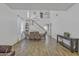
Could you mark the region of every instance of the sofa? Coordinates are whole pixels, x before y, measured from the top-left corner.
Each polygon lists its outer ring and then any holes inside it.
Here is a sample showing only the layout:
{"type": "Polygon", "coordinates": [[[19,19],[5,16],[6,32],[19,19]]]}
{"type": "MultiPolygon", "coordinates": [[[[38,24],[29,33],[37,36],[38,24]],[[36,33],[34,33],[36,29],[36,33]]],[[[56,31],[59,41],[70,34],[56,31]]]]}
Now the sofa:
{"type": "Polygon", "coordinates": [[[30,40],[41,40],[41,34],[38,32],[30,32],[29,37],[30,40]]]}
{"type": "Polygon", "coordinates": [[[6,45],[0,45],[0,56],[14,56],[15,54],[15,52],[12,48],[12,46],[6,45]]]}
{"type": "Polygon", "coordinates": [[[34,35],[36,36],[34,36],[36,40],[41,40],[41,34],[38,32],[34,32],[34,35]]]}

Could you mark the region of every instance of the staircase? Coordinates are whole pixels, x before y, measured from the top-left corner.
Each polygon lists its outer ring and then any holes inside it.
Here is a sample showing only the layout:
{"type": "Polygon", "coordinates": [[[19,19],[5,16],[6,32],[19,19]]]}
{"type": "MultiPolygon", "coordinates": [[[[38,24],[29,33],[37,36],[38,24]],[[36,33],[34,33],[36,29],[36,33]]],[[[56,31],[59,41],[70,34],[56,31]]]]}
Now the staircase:
{"type": "MultiPolygon", "coordinates": [[[[25,23],[25,28],[24,32],[23,32],[25,36],[28,36],[28,33],[31,32],[38,31],[40,33],[44,34],[49,35],[43,26],[42,26],[36,21],[35,20],[37,19],[26,19],[26,20],[22,18],[24,17],[18,16],[18,17],[27,23],[25,23]]],[[[23,37],[23,34],[22,35],[23,37]]]]}
{"type": "MultiPolygon", "coordinates": [[[[29,26],[28,24],[29,27],[29,32],[35,31],[39,31],[41,33],[45,33],[46,31],[43,27],[34,20],[26,20],[26,25],[28,22],[29,26]]],[[[27,29],[28,31],[28,28],[26,28],[27,29]]]]}

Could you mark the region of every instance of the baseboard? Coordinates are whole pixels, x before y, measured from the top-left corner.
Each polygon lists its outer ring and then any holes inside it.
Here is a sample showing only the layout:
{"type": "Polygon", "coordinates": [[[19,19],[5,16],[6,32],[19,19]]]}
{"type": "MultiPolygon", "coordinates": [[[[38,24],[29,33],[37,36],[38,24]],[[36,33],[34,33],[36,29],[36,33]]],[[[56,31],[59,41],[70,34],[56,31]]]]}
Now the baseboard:
{"type": "Polygon", "coordinates": [[[18,41],[11,46],[14,46],[22,41],[23,40],[20,40],[18,41]]]}
{"type": "Polygon", "coordinates": [[[56,38],[52,37],[54,36],[48,35],[51,39],[55,39],[56,41],[56,38]]]}

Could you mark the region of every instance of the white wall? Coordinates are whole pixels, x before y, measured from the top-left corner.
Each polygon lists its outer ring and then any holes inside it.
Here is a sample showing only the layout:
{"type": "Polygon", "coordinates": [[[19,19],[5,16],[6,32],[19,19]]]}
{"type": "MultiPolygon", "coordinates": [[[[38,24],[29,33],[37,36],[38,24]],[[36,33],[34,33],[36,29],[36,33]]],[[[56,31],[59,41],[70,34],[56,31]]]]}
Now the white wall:
{"type": "Polygon", "coordinates": [[[17,29],[16,24],[16,19],[17,21],[16,16],[12,11],[12,10],[8,8],[5,4],[0,4],[0,45],[14,45],[12,44],[16,43],[17,40],[17,36],[16,27],[17,29]]]}
{"type": "MultiPolygon", "coordinates": [[[[59,16],[55,19],[57,19],[54,25],[55,29],[54,27],[55,31],[53,31],[57,34],[63,34],[65,32],[70,32],[71,33],[71,37],[74,37],[79,38],[79,32],[78,34],[79,30],[79,26],[78,28],[79,22],[79,4],[75,4],[74,6],[67,11],[65,11],[65,12],[61,14],[60,12],[59,16]]],[[[55,37],[56,39],[56,36],[55,37]]]]}

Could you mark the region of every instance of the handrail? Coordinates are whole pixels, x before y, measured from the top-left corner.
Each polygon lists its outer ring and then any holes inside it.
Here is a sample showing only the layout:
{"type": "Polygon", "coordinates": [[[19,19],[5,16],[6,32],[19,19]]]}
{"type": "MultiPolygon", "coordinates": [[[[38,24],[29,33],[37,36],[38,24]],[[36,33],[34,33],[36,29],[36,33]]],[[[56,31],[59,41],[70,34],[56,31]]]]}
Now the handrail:
{"type": "Polygon", "coordinates": [[[39,26],[40,28],[46,32],[47,32],[45,29],[34,20],[32,20],[35,24],[39,26]]]}
{"type": "Polygon", "coordinates": [[[45,34],[48,34],[46,35],[52,38],[52,36],[50,36],[44,28],[34,20],[31,20],[38,25],[38,26],[45,31],[45,34]]]}
{"type": "Polygon", "coordinates": [[[47,35],[48,36],[52,38],[52,36],[50,36],[44,28],[34,20],[30,20],[32,21],[36,24],[42,29],[44,30],[47,35]]]}

